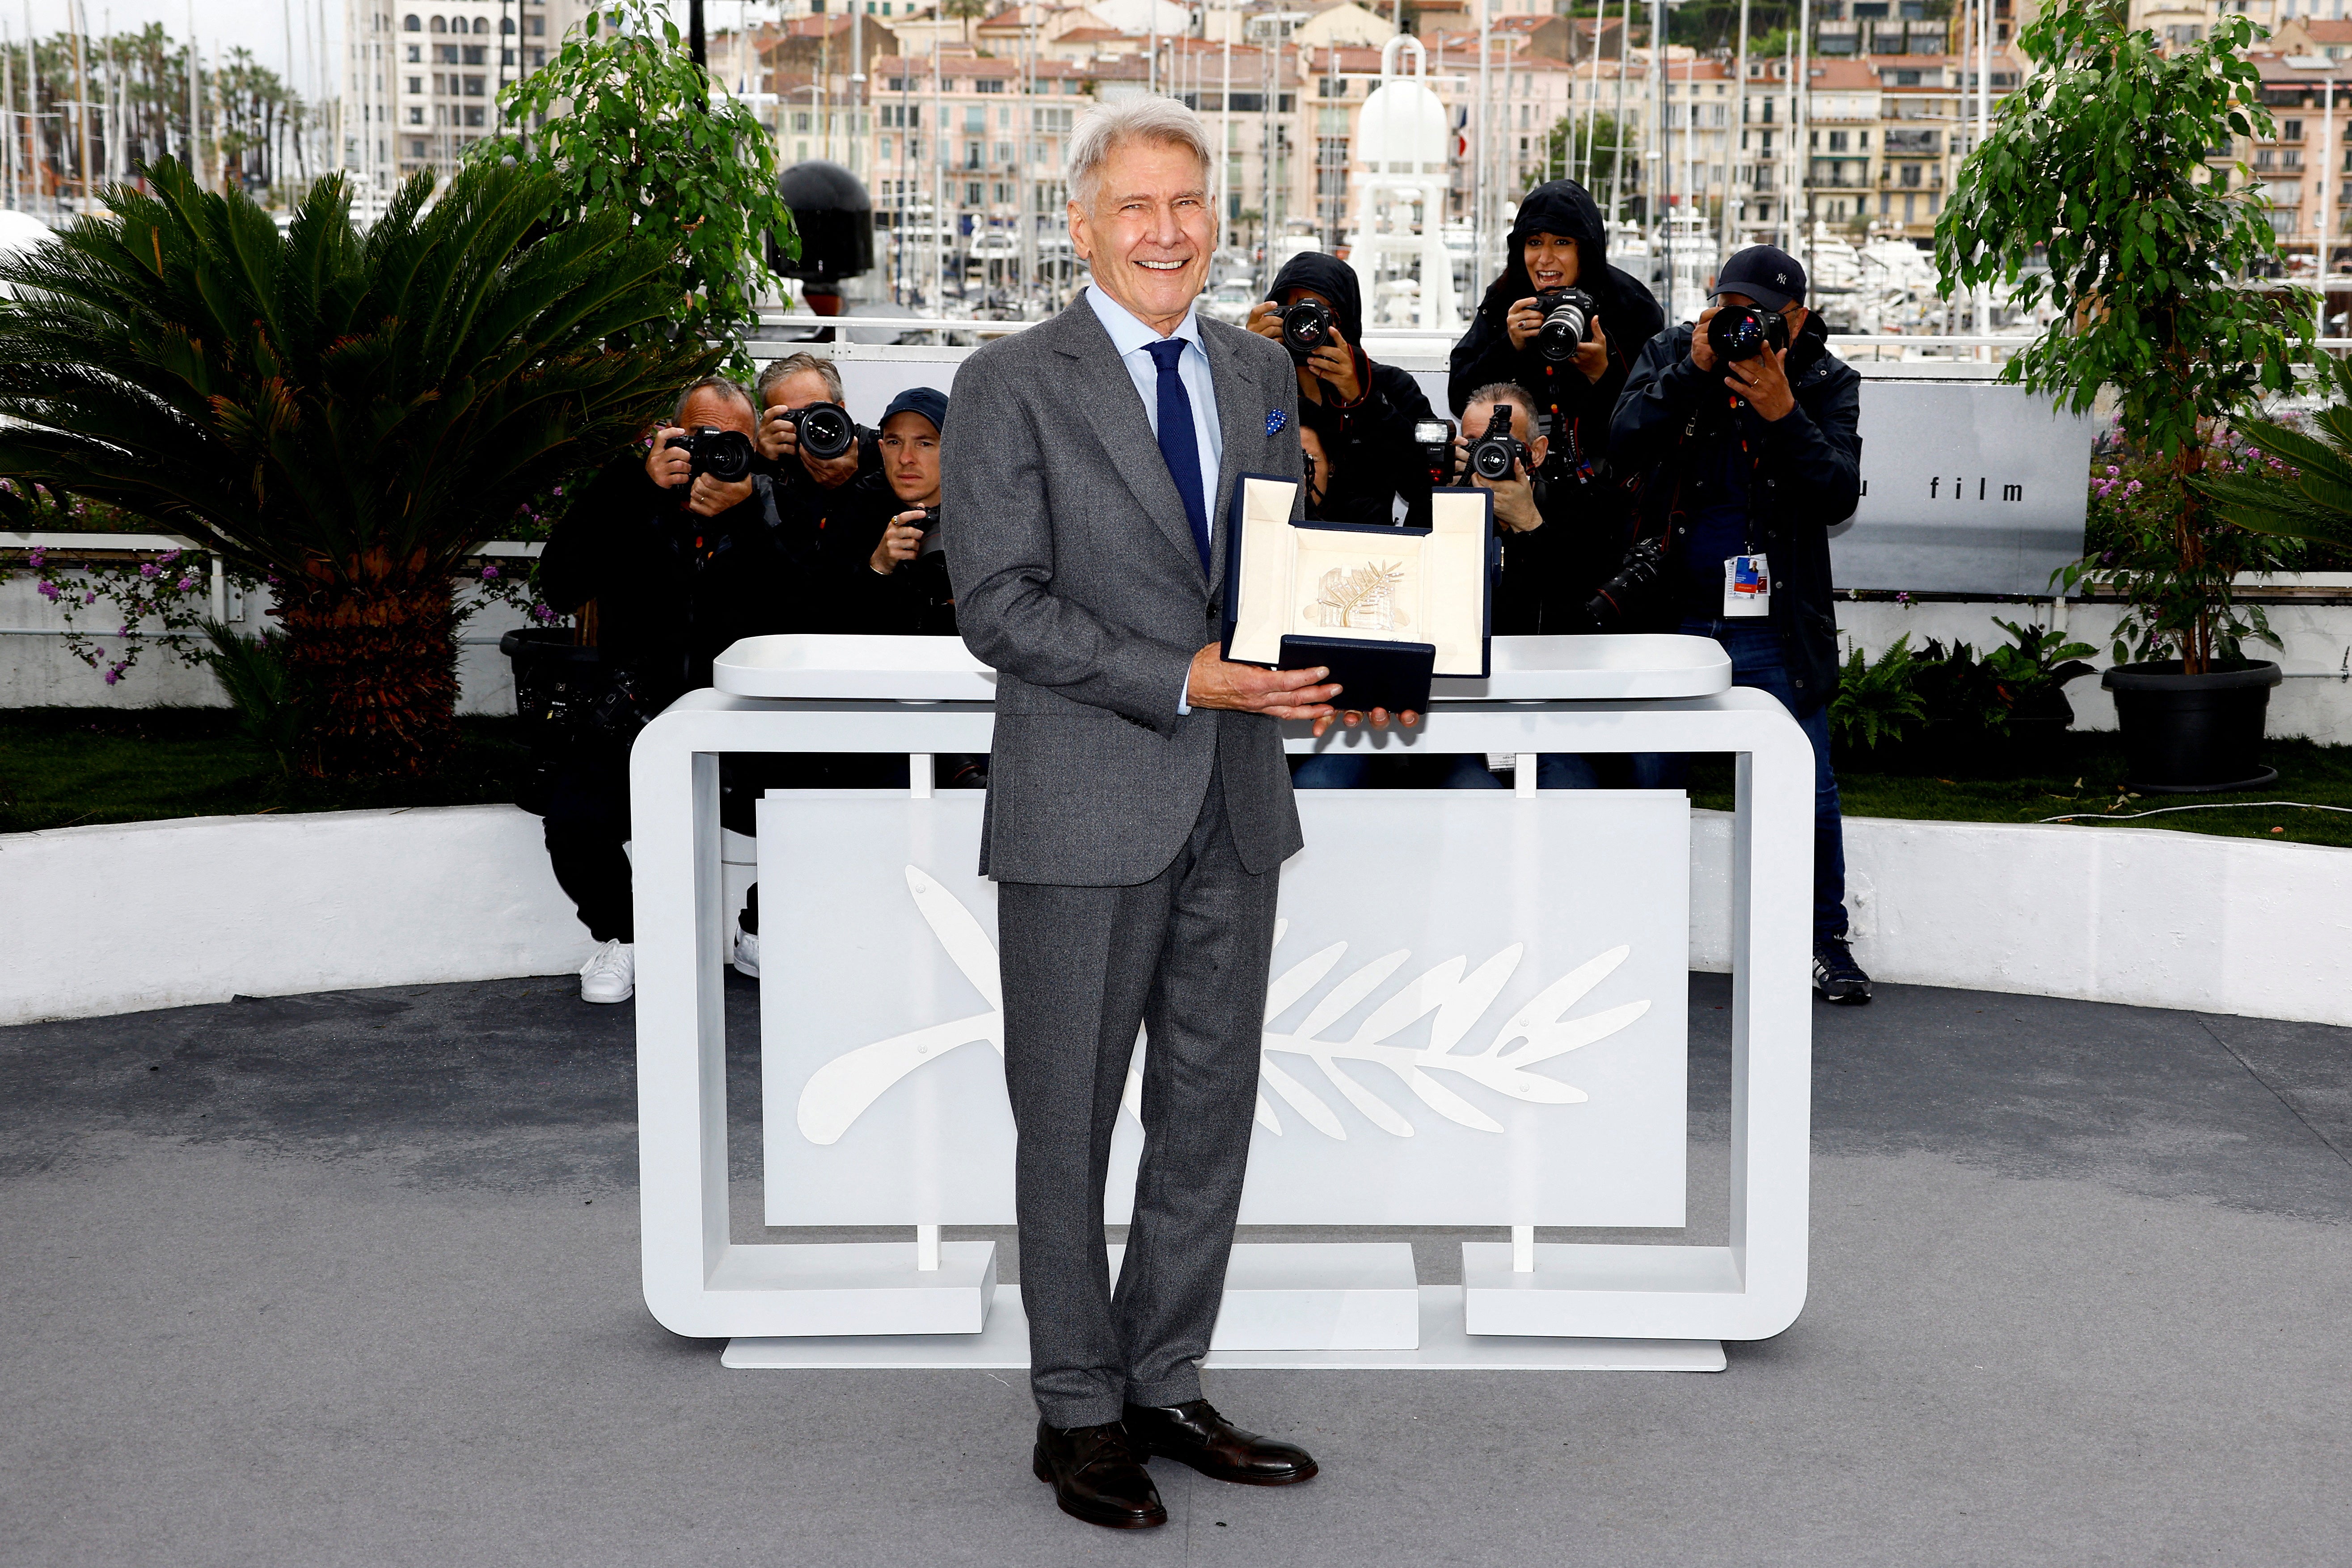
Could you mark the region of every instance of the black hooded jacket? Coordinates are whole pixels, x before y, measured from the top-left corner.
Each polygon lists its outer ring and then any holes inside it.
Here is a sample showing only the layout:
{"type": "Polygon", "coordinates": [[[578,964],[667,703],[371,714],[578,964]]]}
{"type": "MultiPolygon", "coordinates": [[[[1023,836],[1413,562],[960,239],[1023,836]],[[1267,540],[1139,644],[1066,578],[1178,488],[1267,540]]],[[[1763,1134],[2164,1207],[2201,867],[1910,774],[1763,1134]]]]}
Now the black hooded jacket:
{"type": "Polygon", "coordinates": [[[1770,623],[1780,634],[1801,716],[1835,694],[1838,667],[1828,530],[1853,514],[1859,500],[1858,372],[1826,350],[1826,329],[1816,315],[1800,331],[1786,363],[1796,406],[1779,421],[1765,422],[1743,403],[1735,408],[1719,374],[1701,370],[1689,356],[1694,327],[1684,323],[1662,332],[1643,346],[1612,423],[1620,466],[1640,475],[1640,534],[1667,537],[1669,568],[1656,623],[1638,629],[1667,629],[1688,592],[1681,563],[1691,519],[1706,507],[1726,461],[1725,445],[1745,436],[1754,466],[1746,490],[1756,546],[1767,553],[1771,568],[1770,623]]]}
{"type": "Polygon", "coordinates": [[[1339,331],[1355,352],[1362,395],[1354,404],[1343,404],[1328,383],[1318,383],[1321,401],[1303,396],[1298,406],[1301,422],[1315,429],[1337,472],[1318,510],[1327,519],[1384,523],[1393,521],[1393,496],[1405,499],[1407,525],[1429,527],[1430,478],[1412,437],[1415,422],[1435,418],[1416,381],[1402,368],[1373,363],[1362,350],[1362,318],[1358,279],[1349,265],[1323,252],[1307,252],[1290,258],[1278,273],[1266,297],[1277,302],[1291,289],[1310,289],[1332,304],[1339,331]]]}
{"type": "Polygon", "coordinates": [[[1605,484],[1610,477],[1611,416],[1641,348],[1664,327],[1663,312],[1643,283],[1607,263],[1606,233],[1600,209],[1583,186],[1562,179],[1536,187],[1521,203],[1507,240],[1507,266],[1483,298],[1469,329],[1452,352],[1447,397],[1457,416],[1479,387],[1505,381],[1526,387],[1553,416],[1548,470],[1556,482],[1571,479],[1587,464],[1605,484]],[[1608,345],[1608,369],[1598,382],[1590,382],[1571,363],[1549,363],[1532,347],[1513,349],[1507,322],[1512,305],[1537,293],[1525,267],[1523,247],[1530,237],[1544,232],[1575,239],[1579,253],[1579,287],[1594,296],[1599,324],[1608,345]]]}

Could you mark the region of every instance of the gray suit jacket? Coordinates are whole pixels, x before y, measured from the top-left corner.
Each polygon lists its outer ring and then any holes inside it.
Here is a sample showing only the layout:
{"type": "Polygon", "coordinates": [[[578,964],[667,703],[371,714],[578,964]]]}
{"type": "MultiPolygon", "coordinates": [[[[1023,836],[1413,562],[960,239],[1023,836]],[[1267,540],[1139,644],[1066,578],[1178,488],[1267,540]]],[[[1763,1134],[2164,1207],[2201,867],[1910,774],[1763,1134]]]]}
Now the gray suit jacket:
{"type": "Polygon", "coordinates": [[[1241,472],[1300,476],[1294,371],[1284,349],[1268,339],[1202,317],[1222,429],[1222,465],[1213,490],[1213,574],[1204,582],[1190,526],[1134,384],[1089,305],[1080,298],[1053,320],[980,348],[959,367],[941,443],[943,539],[962,637],[1000,676],[981,870],[1001,880],[1076,886],[1129,886],[1152,879],[1173,860],[1194,826],[1215,769],[1241,861],[1253,873],[1274,868],[1303,844],[1276,721],[1259,715],[1177,707],[1193,654],[1219,635],[1231,493],[1241,472]]]}

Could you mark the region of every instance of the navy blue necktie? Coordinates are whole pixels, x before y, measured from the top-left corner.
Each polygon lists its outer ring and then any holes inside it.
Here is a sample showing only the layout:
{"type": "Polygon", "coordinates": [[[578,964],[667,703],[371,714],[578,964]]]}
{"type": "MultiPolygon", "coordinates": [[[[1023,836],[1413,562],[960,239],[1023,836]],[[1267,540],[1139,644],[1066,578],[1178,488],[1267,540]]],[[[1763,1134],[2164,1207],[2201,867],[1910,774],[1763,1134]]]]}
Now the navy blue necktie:
{"type": "Polygon", "coordinates": [[[1199,450],[1191,403],[1177,368],[1186,344],[1185,339],[1171,338],[1146,345],[1157,366],[1157,439],[1165,461],[1184,506],[1205,577],[1209,574],[1212,549],[1199,450]]]}

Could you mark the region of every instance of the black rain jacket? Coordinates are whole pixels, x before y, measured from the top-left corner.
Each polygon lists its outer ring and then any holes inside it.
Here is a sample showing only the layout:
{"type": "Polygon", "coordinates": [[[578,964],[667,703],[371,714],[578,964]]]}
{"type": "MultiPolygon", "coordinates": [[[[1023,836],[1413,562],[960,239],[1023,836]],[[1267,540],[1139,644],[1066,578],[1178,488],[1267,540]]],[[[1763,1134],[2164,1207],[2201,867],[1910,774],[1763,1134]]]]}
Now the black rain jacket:
{"type": "MultiPolygon", "coordinates": [[[[1570,479],[1589,464],[1603,488],[1612,482],[1612,417],[1638,352],[1664,324],[1663,312],[1643,283],[1607,262],[1606,231],[1600,209],[1582,185],[1560,179],[1536,187],[1520,205],[1507,243],[1508,259],[1503,273],[1486,291],[1468,330],[1452,352],[1447,398],[1457,418],[1478,387],[1505,381],[1528,388],[1552,417],[1552,446],[1545,468],[1556,479],[1570,479]],[[1590,382],[1571,364],[1548,362],[1532,347],[1513,349],[1506,321],[1512,305],[1537,293],[1524,264],[1524,246],[1539,232],[1561,235],[1576,240],[1580,258],[1578,285],[1594,297],[1599,321],[1609,348],[1609,368],[1599,382],[1590,382]]],[[[1614,521],[1622,526],[1622,504],[1614,521]]]]}
{"type": "Polygon", "coordinates": [[[1372,362],[1361,348],[1362,322],[1359,283],[1352,267],[1323,252],[1307,252],[1290,258],[1277,275],[1265,298],[1277,302],[1292,289],[1309,289],[1331,303],[1339,329],[1355,353],[1363,395],[1354,405],[1343,405],[1328,384],[1318,382],[1322,401],[1301,397],[1298,413],[1302,423],[1315,429],[1337,471],[1319,510],[1327,518],[1389,524],[1395,521],[1392,497],[1404,498],[1407,525],[1428,528],[1431,480],[1412,435],[1415,422],[1436,417],[1416,381],[1403,369],[1372,362]]]}
{"type": "Polygon", "coordinates": [[[1831,700],[1838,685],[1838,663],[1828,529],[1853,515],[1859,498],[1858,372],[1827,352],[1825,326],[1811,316],[1789,354],[1790,377],[1797,405],[1779,422],[1765,422],[1724,387],[1720,374],[1699,370],[1688,353],[1695,328],[1684,323],[1661,332],[1643,346],[1612,422],[1619,462],[1639,474],[1639,536],[1666,535],[1669,569],[1656,619],[1643,629],[1667,629],[1687,597],[1682,569],[1690,518],[1703,510],[1725,462],[1724,446],[1745,437],[1753,465],[1748,487],[1754,545],[1767,553],[1773,574],[1769,622],[1780,634],[1801,717],[1831,700]]]}

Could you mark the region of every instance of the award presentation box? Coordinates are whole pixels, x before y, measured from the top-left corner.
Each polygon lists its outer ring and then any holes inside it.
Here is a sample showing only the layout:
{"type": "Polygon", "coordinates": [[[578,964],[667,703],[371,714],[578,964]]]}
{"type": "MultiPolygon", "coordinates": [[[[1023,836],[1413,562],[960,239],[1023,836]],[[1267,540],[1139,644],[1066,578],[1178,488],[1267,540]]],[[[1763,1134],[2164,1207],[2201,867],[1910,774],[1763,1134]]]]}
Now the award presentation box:
{"type": "Polygon", "coordinates": [[[1352,710],[1426,710],[1433,676],[1483,679],[1488,675],[1495,553],[1491,493],[1480,489],[1440,489],[1433,496],[1431,529],[1292,521],[1298,484],[1276,477],[1244,474],[1237,481],[1231,509],[1223,655],[1230,660],[1286,669],[1325,665],[1342,688],[1338,705],[1352,710]]]}

